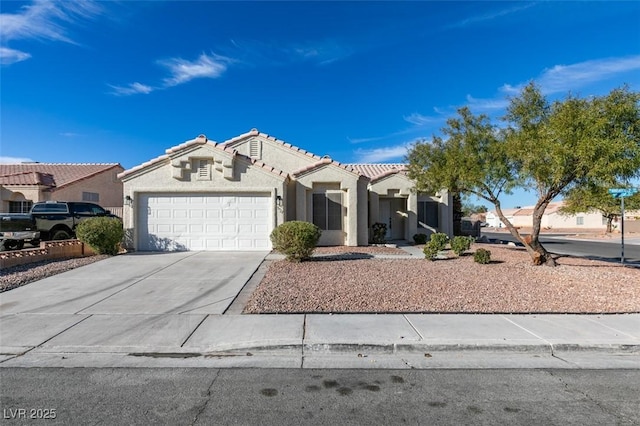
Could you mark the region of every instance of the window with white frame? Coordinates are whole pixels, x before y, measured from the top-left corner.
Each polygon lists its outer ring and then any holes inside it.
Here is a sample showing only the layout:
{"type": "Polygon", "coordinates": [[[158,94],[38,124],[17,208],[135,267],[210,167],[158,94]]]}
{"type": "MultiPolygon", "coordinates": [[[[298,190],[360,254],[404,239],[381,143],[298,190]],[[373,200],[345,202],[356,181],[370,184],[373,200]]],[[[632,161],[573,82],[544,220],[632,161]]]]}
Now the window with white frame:
{"type": "Polygon", "coordinates": [[[343,217],[342,194],[341,192],[324,192],[322,193],[314,193],[312,199],[313,223],[322,230],[343,230],[343,217]]]}
{"type": "Polygon", "coordinates": [[[577,216],[576,219],[576,225],[584,225],[584,217],[582,216],[577,216]]]}
{"type": "Polygon", "coordinates": [[[82,201],[93,202],[99,202],[99,195],[98,193],[90,192],[82,192],[82,201]]]}

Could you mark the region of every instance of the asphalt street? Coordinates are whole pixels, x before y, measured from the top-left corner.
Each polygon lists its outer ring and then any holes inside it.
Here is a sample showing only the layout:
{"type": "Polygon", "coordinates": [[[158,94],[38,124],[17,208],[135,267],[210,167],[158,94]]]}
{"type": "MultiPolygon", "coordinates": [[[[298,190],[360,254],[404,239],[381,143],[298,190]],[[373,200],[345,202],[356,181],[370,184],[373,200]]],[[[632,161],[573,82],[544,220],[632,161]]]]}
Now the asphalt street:
{"type": "Polygon", "coordinates": [[[3,389],[2,404],[3,424],[90,424],[253,425],[348,424],[385,425],[407,424],[414,425],[506,424],[583,425],[640,424],[640,371],[633,370],[356,370],[204,369],[78,369],[2,368],[0,374],[3,389]]]}
{"type": "MultiPolygon", "coordinates": [[[[614,241],[603,242],[572,238],[571,235],[556,234],[552,235],[546,235],[542,234],[539,238],[547,250],[555,254],[570,255],[614,262],[621,262],[621,243],[619,238],[614,241]]],[[[625,263],[640,266],[640,245],[637,237],[626,242],[624,247],[625,263]]],[[[482,235],[490,239],[496,239],[507,241],[515,242],[516,240],[509,232],[494,232],[482,230],[482,235]]]]}

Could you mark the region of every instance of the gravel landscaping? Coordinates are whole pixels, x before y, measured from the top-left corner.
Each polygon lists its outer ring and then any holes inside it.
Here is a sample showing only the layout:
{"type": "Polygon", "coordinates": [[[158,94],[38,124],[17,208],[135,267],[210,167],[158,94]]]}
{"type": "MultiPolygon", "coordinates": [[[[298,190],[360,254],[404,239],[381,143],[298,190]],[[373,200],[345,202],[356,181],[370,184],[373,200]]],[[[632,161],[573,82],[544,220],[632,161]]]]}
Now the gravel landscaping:
{"type": "Polygon", "coordinates": [[[382,248],[374,247],[351,248],[323,248],[315,252],[323,256],[307,262],[295,263],[284,261],[273,262],[247,304],[243,313],[419,313],[619,313],[640,312],[640,269],[610,263],[579,258],[559,257],[557,267],[533,266],[529,256],[523,249],[494,245],[475,244],[472,249],[483,247],[491,251],[492,264],[484,265],[476,264],[471,255],[456,257],[451,253],[448,260],[429,261],[422,259],[394,259],[352,258],[326,255],[345,253],[366,255],[379,253],[382,248]]]}
{"type": "MultiPolygon", "coordinates": [[[[391,247],[322,247],[315,250],[313,261],[298,263],[274,260],[244,309],[244,313],[443,313],[447,312],[470,313],[621,313],[640,312],[640,269],[580,258],[558,257],[559,267],[533,266],[527,253],[522,249],[498,245],[474,244],[472,250],[482,247],[491,250],[492,263],[486,266],[475,263],[471,254],[456,258],[451,252],[449,259],[430,262],[424,259],[375,259],[373,255],[407,255],[403,250],[391,247]]],[[[107,258],[106,254],[90,257],[45,261],[0,270],[0,293],[37,280],[107,258]]]]}
{"type": "Polygon", "coordinates": [[[104,255],[98,255],[79,258],[61,259],[42,261],[6,268],[0,270],[0,292],[4,292],[23,285],[82,266],[105,259],[110,256],[104,255]]]}

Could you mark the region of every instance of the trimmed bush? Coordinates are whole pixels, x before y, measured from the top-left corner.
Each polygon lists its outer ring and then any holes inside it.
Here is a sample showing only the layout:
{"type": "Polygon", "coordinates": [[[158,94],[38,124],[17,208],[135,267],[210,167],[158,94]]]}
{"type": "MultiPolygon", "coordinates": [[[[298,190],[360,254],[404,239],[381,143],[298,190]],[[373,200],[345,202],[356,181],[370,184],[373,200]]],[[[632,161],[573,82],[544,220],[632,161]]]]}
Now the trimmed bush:
{"type": "Polygon", "coordinates": [[[425,234],[415,234],[413,237],[413,239],[416,245],[419,245],[426,244],[427,240],[427,235],[425,234]]]}
{"type": "Polygon", "coordinates": [[[474,242],[474,238],[469,236],[455,236],[450,244],[453,252],[458,256],[462,255],[466,251],[470,249],[471,245],[474,242]]]}
{"type": "Polygon", "coordinates": [[[372,231],[373,237],[372,235],[373,243],[376,244],[384,244],[385,242],[385,238],[387,230],[387,225],[384,223],[377,222],[372,225],[372,231]]]}
{"type": "Polygon", "coordinates": [[[447,234],[441,233],[432,234],[429,242],[425,246],[423,250],[426,259],[430,260],[434,260],[439,252],[445,249],[448,238],[447,234]]]}
{"type": "Polygon", "coordinates": [[[93,217],[85,220],[79,223],[75,230],[76,235],[79,240],[88,245],[98,254],[103,254],[114,255],[118,253],[120,244],[124,236],[123,224],[120,219],[109,217],[93,217]]]}
{"type": "Polygon", "coordinates": [[[321,235],[321,229],[312,223],[301,221],[289,221],[280,225],[273,230],[270,236],[274,249],[285,255],[287,260],[295,262],[299,262],[310,258],[316,246],[321,235]]]}
{"type": "Polygon", "coordinates": [[[474,261],[481,264],[489,264],[490,262],[491,252],[488,250],[481,248],[479,248],[474,254],[474,261]]]}

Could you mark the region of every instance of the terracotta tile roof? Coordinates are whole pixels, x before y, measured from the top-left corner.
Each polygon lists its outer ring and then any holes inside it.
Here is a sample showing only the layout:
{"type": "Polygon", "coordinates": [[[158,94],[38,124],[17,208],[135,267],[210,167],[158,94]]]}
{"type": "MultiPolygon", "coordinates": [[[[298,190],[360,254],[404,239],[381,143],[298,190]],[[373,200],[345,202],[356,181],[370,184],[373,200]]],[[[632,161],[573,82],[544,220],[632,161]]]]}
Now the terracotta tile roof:
{"type": "MultiPolygon", "coordinates": [[[[550,214],[557,213],[564,204],[564,201],[559,201],[557,202],[553,202],[549,203],[544,213],[546,215],[550,214]]],[[[513,216],[532,216],[534,211],[535,206],[525,206],[517,211],[513,216]]]]}
{"type": "Polygon", "coordinates": [[[373,182],[387,176],[394,174],[399,173],[406,175],[407,169],[405,164],[349,164],[350,167],[358,171],[363,175],[370,178],[373,182]]]}
{"type": "Polygon", "coordinates": [[[119,163],[90,163],[82,164],[60,163],[26,163],[22,164],[0,164],[0,184],[5,185],[39,185],[60,188],[70,184],[93,176],[111,169],[122,169],[119,163]]]}
{"type": "Polygon", "coordinates": [[[256,159],[240,154],[238,154],[239,157],[267,171],[283,178],[287,179],[289,178],[289,174],[281,170],[277,169],[262,162],[256,159]]]}
{"type": "Polygon", "coordinates": [[[343,169],[358,176],[366,177],[354,168],[348,165],[344,165],[327,157],[323,157],[318,161],[314,163],[308,165],[296,170],[292,173],[295,177],[299,175],[325,165],[334,165],[343,169]]]}

